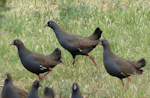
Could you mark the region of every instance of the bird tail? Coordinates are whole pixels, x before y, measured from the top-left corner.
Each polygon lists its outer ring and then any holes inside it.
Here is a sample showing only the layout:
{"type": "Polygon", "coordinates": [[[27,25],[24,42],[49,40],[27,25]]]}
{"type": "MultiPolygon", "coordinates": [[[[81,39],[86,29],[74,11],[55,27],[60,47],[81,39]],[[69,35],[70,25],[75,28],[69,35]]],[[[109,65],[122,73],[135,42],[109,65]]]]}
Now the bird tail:
{"type": "Polygon", "coordinates": [[[146,60],[143,58],[138,61],[136,63],[135,61],[131,61],[127,60],[129,63],[133,65],[136,69],[140,70],[140,68],[144,67],[146,64],[146,60]]]}
{"type": "Polygon", "coordinates": [[[97,27],[93,34],[92,35],[88,37],[88,39],[95,40],[99,39],[100,38],[102,33],[101,29],[97,27]]]}
{"type": "Polygon", "coordinates": [[[136,73],[140,75],[141,74],[143,73],[143,70],[139,68],[145,67],[146,63],[146,60],[143,58],[139,60],[136,65],[137,65],[136,68],[136,73]]]}
{"type": "Polygon", "coordinates": [[[63,62],[61,60],[61,49],[60,51],[57,47],[53,52],[53,53],[49,55],[53,58],[53,59],[59,63],[63,62]]]}
{"type": "Polygon", "coordinates": [[[137,62],[140,66],[140,68],[145,67],[146,63],[146,60],[143,58],[141,59],[137,62]]]}

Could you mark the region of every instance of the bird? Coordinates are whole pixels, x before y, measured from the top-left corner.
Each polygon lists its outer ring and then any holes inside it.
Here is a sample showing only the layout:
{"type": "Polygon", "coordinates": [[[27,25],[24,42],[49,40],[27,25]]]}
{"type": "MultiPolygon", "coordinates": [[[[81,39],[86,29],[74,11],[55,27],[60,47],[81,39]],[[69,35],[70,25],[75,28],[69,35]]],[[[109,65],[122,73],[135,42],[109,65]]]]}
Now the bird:
{"type": "Polygon", "coordinates": [[[51,88],[47,87],[46,86],[44,90],[44,94],[43,98],[54,98],[55,96],[54,92],[51,88]]]}
{"type": "Polygon", "coordinates": [[[39,98],[38,92],[38,88],[41,86],[42,88],[42,85],[40,81],[39,80],[35,80],[32,85],[31,90],[27,97],[28,98],[39,98]]]}
{"type": "Polygon", "coordinates": [[[134,75],[139,75],[143,74],[143,70],[140,68],[145,67],[146,63],[146,60],[143,58],[142,58],[138,61],[137,62],[132,60],[133,61],[129,60],[126,60],[114,54],[111,50],[109,42],[105,39],[102,39],[99,44],[103,46],[103,60],[106,71],[112,76],[118,77],[122,82],[123,88],[124,86],[123,78],[127,78],[128,80],[126,87],[127,90],[130,80],[129,76],[134,75]]]}
{"type": "Polygon", "coordinates": [[[73,83],[72,90],[72,94],[71,98],[83,98],[83,96],[81,94],[80,89],[78,83],[74,82],[76,83],[73,83]]]}
{"type": "Polygon", "coordinates": [[[61,59],[61,49],[60,51],[57,47],[50,55],[44,55],[31,51],[25,47],[22,41],[18,39],[16,39],[9,45],[13,45],[17,46],[18,50],[18,52],[21,62],[26,69],[33,73],[37,74],[39,78],[40,81],[43,80],[43,79],[47,74],[51,72],[53,67],[54,67],[58,64],[62,62],[60,59],[61,59]],[[46,72],[48,73],[45,73],[42,77],[38,74],[46,72]]]}
{"type": "Polygon", "coordinates": [[[70,52],[73,58],[73,66],[75,63],[75,59],[76,55],[84,55],[90,57],[96,66],[97,66],[96,62],[94,61],[93,57],[88,54],[90,52],[98,45],[100,41],[99,38],[101,37],[102,31],[101,32],[100,28],[96,28],[96,29],[92,35],[88,37],[84,37],[70,33],[67,32],[62,29],[53,21],[48,21],[46,25],[43,27],[47,27],[47,26],[53,29],[54,32],[61,46],[70,52]]]}
{"type": "Polygon", "coordinates": [[[17,87],[13,85],[12,78],[10,74],[11,73],[6,73],[5,76],[5,80],[1,95],[2,97],[3,98],[26,98],[28,94],[28,92],[17,87]]]}

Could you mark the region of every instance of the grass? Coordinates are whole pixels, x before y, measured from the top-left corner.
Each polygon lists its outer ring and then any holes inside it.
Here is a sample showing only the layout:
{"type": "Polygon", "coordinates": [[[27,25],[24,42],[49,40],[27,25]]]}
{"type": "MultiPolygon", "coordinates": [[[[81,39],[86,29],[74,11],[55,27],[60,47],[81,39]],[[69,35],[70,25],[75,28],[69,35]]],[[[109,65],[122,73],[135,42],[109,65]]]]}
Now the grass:
{"type": "MultiPolygon", "coordinates": [[[[150,52],[150,25],[150,9],[149,11],[150,4],[150,0],[103,0],[99,1],[95,0],[77,0],[73,1],[65,0],[64,1],[58,0],[47,0],[43,1],[37,0],[9,0],[6,5],[12,7],[11,11],[6,11],[2,13],[5,17],[0,20],[0,57],[1,61],[0,70],[0,75],[1,85],[3,85],[4,78],[4,74],[8,72],[12,75],[14,84],[19,87],[26,90],[30,90],[32,84],[34,80],[38,79],[38,76],[27,71],[22,65],[18,56],[16,47],[8,45],[15,39],[19,39],[22,40],[27,48],[33,51],[43,54],[50,54],[57,47],[61,49],[62,53],[62,58],[63,64],[59,64],[55,67],[51,73],[47,75],[45,79],[42,83],[44,88],[39,88],[39,95],[43,97],[43,91],[46,86],[53,88],[56,98],[66,98],[71,97],[71,87],[74,82],[78,82],[82,95],[86,98],[104,98],[102,97],[111,98],[149,98],[150,94],[150,81],[150,74],[149,64],[150,52]],[[134,60],[138,60],[141,58],[146,58],[147,65],[143,68],[144,74],[140,76],[131,76],[131,81],[129,85],[129,89],[125,91],[122,87],[121,81],[117,78],[110,76],[105,70],[103,64],[103,60],[102,56],[103,50],[102,46],[97,46],[90,54],[94,58],[98,65],[96,68],[92,61],[92,60],[87,57],[83,56],[77,56],[75,66],[72,66],[72,58],[71,54],[60,46],[52,29],[43,27],[49,20],[53,20],[58,23],[60,27],[69,32],[83,36],[89,36],[95,31],[96,27],[100,27],[103,32],[102,37],[103,38],[107,39],[110,43],[112,51],[119,56],[125,59],[134,60]]],[[[127,82],[127,79],[124,79],[125,83],[127,82]]]]}

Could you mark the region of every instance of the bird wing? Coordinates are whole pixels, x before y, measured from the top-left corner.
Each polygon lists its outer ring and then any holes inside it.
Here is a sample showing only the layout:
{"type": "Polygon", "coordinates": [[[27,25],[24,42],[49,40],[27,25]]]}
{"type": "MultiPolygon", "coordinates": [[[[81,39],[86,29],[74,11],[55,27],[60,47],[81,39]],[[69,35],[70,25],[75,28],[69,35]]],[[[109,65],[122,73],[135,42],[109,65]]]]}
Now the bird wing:
{"type": "Polygon", "coordinates": [[[50,55],[47,56],[37,53],[34,52],[31,56],[38,62],[43,66],[49,68],[47,67],[52,67],[57,64],[58,64],[58,62],[54,60],[54,58],[50,55]]]}
{"type": "Polygon", "coordinates": [[[100,40],[96,40],[94,41],[89,39],[85,39],[83,40],[74,42],[70,42],[70,44],[75,46],[81,49],[81,50],[84,49],[91,47],[93,47],[99,44],[100,40]]]}
{"type": "Polygon", "coordinates": [[[131,64],[127,62],[127,61],[122,58],[117,56],[117,57],[114,58],[115,61],[117,65],[121,70],[122,72],[128,75],[136,75],[137,74],[136,71],[135,67],[131,64]]]}
{"type": "Polygon", "coordinates": [[[39,62],[42,66],[46,67],[47,59],[48,58],[44,55],[34,52],[31,53],[33,54],[28,55],[35,59],[35,61],[39,62]]]}
{"type": "Polygon", "coordinates": [[[13,86],[16,92],[19,94],[20,98],[26,98],[28,96],[29,92],[26,91],[19,88],[15,86],[13,86]]]}

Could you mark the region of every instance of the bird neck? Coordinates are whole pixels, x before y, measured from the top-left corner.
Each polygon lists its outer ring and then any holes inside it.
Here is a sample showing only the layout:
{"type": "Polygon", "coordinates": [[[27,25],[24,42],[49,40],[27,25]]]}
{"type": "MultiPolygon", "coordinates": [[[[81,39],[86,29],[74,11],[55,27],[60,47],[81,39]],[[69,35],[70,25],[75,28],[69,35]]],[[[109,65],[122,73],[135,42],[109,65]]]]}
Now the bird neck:
{"type": "Polygon", "coordinates": [[[23,45],[25,44],[23,44],[16,47],[19,49],[25,49],[27,48],[23,45]]]}
{"type": "Polygon", "coordinates": [[[80,90],[74,90],[72,94],[72,96],[78,94],[76,95],[81,95],[80,90]]]}
{"type": "Polygon", "coordinates": [[[110,45],[107,45],[103,47],[103,48],[105,55],[108,54],[106,55],[113,56],[114,54],[111,50],[110,45]]]}
{"type": "Polygon", "coordinates": [[[55,33],[57,37],[58,36],[60,36],[58,35],[66,37],[66,35],[70,34],[64,30],[56,24],[55,24],[52,26],[51,27],[55,33]]]}
{"type": "Polygon", "coordinates": [[[61,29],[56,23],[52,25],[51,28],[55,31],[59,29],[60,31],[61,29]]]}
{"type": "Polygon", "coordinates": [[[13,81],[6,81],[6,79],[4,85],[13,85],[12,82],[13,81]]]}
{"type": "Polygon", "coordinates": [[[31,92],[37,92],[38,94],[38,88],[36,87],[32,87],[31,92]]]}
{"type": "Polygon", "coordinates": [[[26,53],[26,55],[30,54],[32,52],[29,50],[22,44],[23,45],[17,46],[19,54],[22,53],[20,54],[25,53],[26,53]]]}

